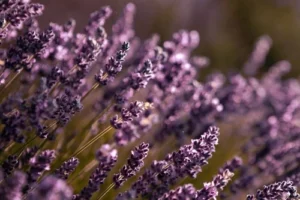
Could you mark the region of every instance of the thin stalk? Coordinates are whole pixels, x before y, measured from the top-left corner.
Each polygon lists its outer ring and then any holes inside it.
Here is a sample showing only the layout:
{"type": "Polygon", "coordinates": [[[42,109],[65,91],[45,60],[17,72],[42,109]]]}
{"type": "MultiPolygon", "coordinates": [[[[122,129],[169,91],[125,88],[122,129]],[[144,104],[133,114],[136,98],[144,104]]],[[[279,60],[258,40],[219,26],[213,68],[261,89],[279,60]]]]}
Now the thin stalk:
{"type": "Polygon", "coordinates": [[[99,139],[105,134],[111,130],[112,128],[113,127],[109,126],[108,127],[104,129],[104,130],[99,133],[92,139],[86,144],[82,147],[76,152],[70,157],[76,157],[87,148],[97,141],[99,139]]]}
{"type": "MultiPolygon", "coordinates": [[[[114,102],[111,102],[105,109],[96,116],[83,128],[81,132],[84,134],[87,134],[90,127],[91,127],[96,123],[99,118],[100,118],[113,106],[114,102]]],[[[77,147],[82,145],[81,144],[86,140],[84,140],[76,141],[80,139],[80,137],[76,137],[76,139],[71,141],[67,146],[67,148],[71,147],[74,144],[76,144],[77,147]]],[[[72,147],[71,149],[73,149],[72,147]]]]}
{"type": "Polygon", "coordinates": [[[7,28],[10,24],[10,22],[9,22],[5,23],[5,24],[1,29],[3,30],[7,28]]]}
{"type": "Polygon", "coordinates": [[[113,182],[104,192],[98,199],[99,200],[101,200],[111,189],[115,186],[113,182]]]}
{"type": "Polygon", "coordinates": [[[30,139],[21,147],[14,153],[13,152],[13,156],[14,154],[18,154],[18,159],[19,159],[26,147],[37,138],[36,134],[34,137],[30,139]]]}
{"type": "Polygon", "coordinates": [[[4,90],[10,86],[13,82],[14,80],[18,78],[23,70],[23,68],[21,69],[13,75],[13,77],[8,81],[10,82],[6,83],[4,87],[0,90],[0,94],[2,94],[4,90]]]}
{"type": "Polygon", "coordinates": [[[99,87],[99,83],[95,83],[92,87],[87,93],[86,91],[86,94],[82,96],[81,101],[85,101],[83,100],[94,90],[99,87]]]}
{"type": "Polygon", "coordinates": [[[96,166],[98,162],[95,160],[93,160],[88,164],[75,175],[74,175],[72,179],[68,180],[68,184],[70,185],[70,184],[74,183],[75,180],[85,175],[87,171],[88,172],[89,171],[96,166]]]}
{"type": "Polygon", "coordinates": [[[5,65],[5,61],[1,60],[0,59],[0,64],[2,67],[0,74],[0,77],[2,77],[6,69],[4,65],[5,65]]]}

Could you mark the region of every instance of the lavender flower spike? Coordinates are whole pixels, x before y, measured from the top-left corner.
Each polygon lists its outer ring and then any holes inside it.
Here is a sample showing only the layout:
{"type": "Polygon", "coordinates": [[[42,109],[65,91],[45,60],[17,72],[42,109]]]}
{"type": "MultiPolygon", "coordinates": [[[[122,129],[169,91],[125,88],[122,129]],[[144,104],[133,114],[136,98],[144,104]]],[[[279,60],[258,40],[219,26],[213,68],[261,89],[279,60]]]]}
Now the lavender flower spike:
{"type": "Polygon", "coordinates": [[[114,166],[117,160],[117,153],[116,149],[112,149],[110,145],[106,144],[101,146],[101,147],[97,153],[97,158],[99,162],[98,166],[91,175],[88,184],[80,193],[81,194],[74,195],[73,198],[74,200],[89,199],[93,196],[91,195],[98,190],[100,185],[103,184],[103,183],[106,178],[108,174],[114,166]]]}
{"type": "Polygon", "coordinates": [[[115,77],[122,69],[122,64],[124,61],[128,51],[129,51],[130,47],[129,43],[128,42],[124,42],[122,45],[120,50],[116,53],[115,57],[111,57],[108,61],[108,62],[105,66],[105,68],[100,70],[98,74],[95,75],[95,79],[98,83],[102,85],[106,85],[115,78],[115,77]]]}
{"type": "Polygon", "coordinates": [[[132,151],[131,150],[131,155],[129,159],[127,160],[127,164],[123,166],[123,167],[120,172],[114,175],[113,180],[114,183],[116,188],[120,187],[127,179],[135,175],[141,168],[144,164],[143,160],[147,157],[149,150],[149,144],[143,142],[132,151]]]}
{"type": "Polygon", "coordinates": [[[283,182],[279,182],[266,186],[264,186],[263,190],[258,190],[256,194],[257,195],[248,195],[246,199],[247,200],[272,200],[280,199],[289,200],[297,200],[300,198],[300,194],[297,193],[297,189],[294,185],[293,187],[293,182],[289,181],[281,181],[283,182]]]}
{"type": "Polygon", "coordinates": [[[35,157],[30,160],[30,164],[31,166],[30,170],[28,174],[28,183],[31,184],[37,181],[39,177],[43,174],[44,171],[46,171],[50,170],[50,165],[53,161],[55,158],[55,151],[53,150],[45,150],[35,157]]]}
{"type": "Polygon", "coordinates": [[[60,178],[61,179],[66,179],[64,180],[68,179],[69,175],[73,172],[78,165],[79,163],[79,159],[74,157],[71,158],[63,163],[61,167],[56,170],[55,173],[56,177],[60,178]]]}
{"type": "Polygon", "coordinates": [[[192,200],[197,199],[197,191],[192,184],[186,184],[186,185],[178,187],[177,189],[173,190],[171,190],[162,197],[158,199],[160,200],[170,200],[177,199],[192,200]]]}

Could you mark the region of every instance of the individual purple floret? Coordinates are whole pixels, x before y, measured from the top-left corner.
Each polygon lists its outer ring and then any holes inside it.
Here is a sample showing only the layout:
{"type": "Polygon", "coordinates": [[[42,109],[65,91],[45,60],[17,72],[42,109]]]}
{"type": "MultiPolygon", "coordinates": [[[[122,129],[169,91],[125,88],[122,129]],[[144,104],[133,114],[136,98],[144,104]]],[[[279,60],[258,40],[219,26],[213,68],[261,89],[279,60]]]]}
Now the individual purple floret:
{"type": "Polygon", "coordinates": [[[147,143],[141,143],[140,145],[136,147],[132,152],[131,150],[131,155],[129,159],[127,160],[127,164],[123,166],[119,173],[115,174],[114,173],[113,181],[115,185],[116,188],[120,187],[127,179],[133,176],[143,167],[144,163],[143,159],[144,160],[147,156],[149,151],[149,144],[147,143]]]}
{"type": "Polygon", "coordinates": [[[114,166],[117,160],[117,153],[116,149],[112,149],[110,145],[106,144],[101,146],[101,148],[97,151],[97,155],[96,156],[99,163],[97,167],[92,173],[89,180],[88,185],[82,189],[82,191],[78,194],[73,196],[73,200],[89,199],[92,197],[93,193],[97,191],[108,175],[108,174],[114,166]]]}
{"type": "Polygon", "coordinates": [[[22,188],[25,186],[26,182],[26,175],[21,172],[15,171],[11,176],[4,180],[2,184],[0,186],[0,193],[1,199],[6,200],[20,200],[22,197],[22,188]]]}
{"type": "Polygon", "coordinates": [[[54,174],[57,178],[64,179],[64,180],[68,179],[69,175],[75,170],[79,163],[79,159],[74,157],[71,158],[63,163],[60,168],[56,169],[54,173],[54,174]]]}
{"type": "Polygon", "coordinates": [[[39,183],[33,191],[28,194],[28,200],[36,200],[40,199],[47,200],[71,200],[72,198],[72,189],[67,185],[65,181],[57,178],[53,176],[47,176],[39,183]]]}
{"type": "Polygon", "coordinates": [[[257,195],[248,195],[246,199],[249,200],[262,200],[266,199],[271,200],[279,199],[292,200],[296,200],[300,198],[300,194],[297,193],[297,189],[293,184],[291,181],[281,181],[283,182],[279,182],[266,186],[264,186],[263,190],[258,190],[256,194],[257,195]]]}

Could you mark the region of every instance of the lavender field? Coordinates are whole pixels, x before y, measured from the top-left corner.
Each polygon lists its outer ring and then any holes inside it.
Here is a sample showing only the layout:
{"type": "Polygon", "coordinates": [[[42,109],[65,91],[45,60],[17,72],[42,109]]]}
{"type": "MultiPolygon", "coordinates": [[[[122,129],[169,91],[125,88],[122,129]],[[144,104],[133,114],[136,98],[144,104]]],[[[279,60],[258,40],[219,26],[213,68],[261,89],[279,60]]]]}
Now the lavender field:
{"type": "Polygon", "coordinates": [[[266,0],[262,1],[180,0],[137,0],[130,2],[126,0],[89,0],[85,1],[73,0],[0,0],[0,200],[104,200],[108,199],[125,200],[143,199],[156,200],[215,200],[219,199],[238,200],[300,200],[300,148],[300,82],[299,78],[300,22],[300,4],[296,1],[266,0]]]}

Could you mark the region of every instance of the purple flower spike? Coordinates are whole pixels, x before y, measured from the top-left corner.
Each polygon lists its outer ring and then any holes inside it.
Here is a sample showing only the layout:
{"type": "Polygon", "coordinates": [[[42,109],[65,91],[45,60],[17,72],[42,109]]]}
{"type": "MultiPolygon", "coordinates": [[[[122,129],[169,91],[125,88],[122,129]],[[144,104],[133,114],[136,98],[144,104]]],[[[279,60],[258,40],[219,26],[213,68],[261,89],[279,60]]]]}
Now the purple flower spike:
{"type": "Polygon", "coordinates": [[[99,27],[103,27],[105,23],[105,22],[111,15],[112,11],[110,7],[108,6],[102,8],[98,11],[96,11],[91,14],[89,19],[88,24],[85,28],[85,33],[86,31],[89,35],[94,36],[98,28],[99,27]]]}
{"type": "Polygon", "coordinates": [[[246,199],[249,200],[261,200],[268,199],[273,200],[278,199],[295,200],[300,198],[300,194],[297,193],[297,189],[293,184],[291,181],[281,181],[283,182],[279,182],[266,186],[264,186],[263,190],[258,190],[256,194],[257,195],[248,195],[246,199]]]}
{"type": "Polygon", "coordinates": [[[108,175],[108,174],[114,166],[117,160],[117,153],[116,149],[111,148],[111,146],[107,144],[101,146],[97,153],[97,158],[99,162],[98,166],[97,167],[91,175],[87,186],[78,194],[73,197],[74,200],[89,199],[90,199],[93,193],[97,191],[108,175]]]}
{"type": "Polygon", "coordinates": [[[120,173],[114,175],[113,180],[114,183],[116,188],[120,187],[127,179],[133,176],[142,168],[144,164],[143,160],[147,157],[149,150],[149,144],[145,143],[141,143],[140,145],[136,147],[132,152],[131,150],[131,155],[129,159],[127,160],[127,164],[123,166],[120,172],[120,173]]]}
{"type": "Polygon", "coordinates": [[[192,200],[197,199],[197,191],[192,184],[186,184],[186,185],[179,187],[175,190],[172,190],[165,194],[161,197],[158,199],[161,200],[181,199],[188,200],[192,200]]]}
{"type": "Polygon", "coordinates": [[[31,184],[37,181],[39,177],[43,174],[44,171],[49,171],[51,163],[53,162],[56,156],[55,155],[55,151],[53,150],[45,150],[38,155],[31,159],[30,162],[31,167],[28,174],[28,183],[31,184]]]}
{"type": "Polygon", "coordinates": [[[104,69],[101,69],[97,75],[95,75],[95,79],[99,84],[103,85],[107,85],[108,83],[108,82],[112,81],[119,72],[121,72],[122,68],[122,62],[124,62],[126,56],[128,51],[129,51],[130,46],[128,42],[124,42],[122,45],[120,50],[116,53],[115,57],[111,57],[108,61],[108,63],[106,64],[104,69]]]}
{"type": "Polygon", "coordinates": [[[68,179],[69,175],[75,170],[79,163],[79,159],[74,157],[71,158],[63,163],[61,167],[57,169],[56,170],[54,174],[55,174],[55,176],[61,179],[65,179],[64,180],[68,179]]]}

